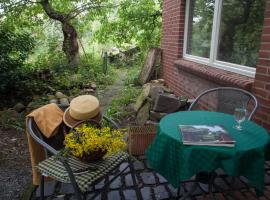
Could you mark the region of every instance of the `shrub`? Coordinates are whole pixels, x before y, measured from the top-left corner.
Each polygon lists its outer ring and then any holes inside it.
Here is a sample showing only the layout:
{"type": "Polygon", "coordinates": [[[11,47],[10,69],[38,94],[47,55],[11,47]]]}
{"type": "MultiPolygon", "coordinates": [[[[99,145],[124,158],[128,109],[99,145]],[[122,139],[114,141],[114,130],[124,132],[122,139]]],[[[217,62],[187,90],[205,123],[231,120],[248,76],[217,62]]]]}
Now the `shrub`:
{"type": "MultiPolygon", "coordinates": [[[[4,25],[0,26],[0,68],[1,66],[0,75],[0,90],[1,92],[0,97],[5,95],[11,98],[11,99],[22,96],[23,97],[27,95],[27,90],[24,89],[27,87],[29,88],[29,85],[24,85],[26,84],[26,80],[30,78],[23,72],[24,63],[34,46],[34,39],[27,33],[18,33],[14,32],[4,25]]],[[[11,102],[8,100],[5,102],[1,101],[1,104],[11,102]]]]}

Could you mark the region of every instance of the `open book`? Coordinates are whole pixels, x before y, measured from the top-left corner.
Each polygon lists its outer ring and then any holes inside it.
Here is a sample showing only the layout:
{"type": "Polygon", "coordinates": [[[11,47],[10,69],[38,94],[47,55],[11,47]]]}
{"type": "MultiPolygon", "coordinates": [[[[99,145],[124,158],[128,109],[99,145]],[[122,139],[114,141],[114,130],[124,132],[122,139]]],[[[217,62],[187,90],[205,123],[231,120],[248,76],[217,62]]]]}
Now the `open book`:
{"type": "Polygon", "coordinates": [[[233,147],[235,146],[235,142],[232,138],[224,128],[224,127],[217,125],[212,126],[204,125],[179,125],[180,134],[182,135],[182,140],[184,145],[196,145],[217,146],[222,146],[233,147]]]}

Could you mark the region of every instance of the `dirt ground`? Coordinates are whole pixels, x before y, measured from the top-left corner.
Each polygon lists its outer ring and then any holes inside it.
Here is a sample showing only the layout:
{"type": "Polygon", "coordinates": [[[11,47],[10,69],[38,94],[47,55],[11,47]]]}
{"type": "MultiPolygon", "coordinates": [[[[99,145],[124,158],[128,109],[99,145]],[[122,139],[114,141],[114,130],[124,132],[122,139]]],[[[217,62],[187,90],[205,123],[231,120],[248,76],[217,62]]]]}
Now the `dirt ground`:
{"type": "Polygon", "coordinates": [[[21,195],[25,190],[27,186],[31,183],[31,167],[26,136],[24,132],[19,132],[14,129],[0,129],[0,138],[1,136],[0,143],[0,200],[14,200],[21,199],[21,195]]]}

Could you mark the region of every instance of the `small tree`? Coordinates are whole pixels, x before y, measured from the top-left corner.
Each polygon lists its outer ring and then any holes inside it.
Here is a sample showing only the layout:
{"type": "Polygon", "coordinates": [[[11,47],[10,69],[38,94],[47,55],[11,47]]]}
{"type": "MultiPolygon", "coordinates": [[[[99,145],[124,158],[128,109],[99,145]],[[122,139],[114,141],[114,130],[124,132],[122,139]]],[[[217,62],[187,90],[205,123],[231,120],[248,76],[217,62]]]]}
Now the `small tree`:
{"type": "MultiPolygon", "coordinates": [[[[96,10],[103,8],[110,7],[110,5],[107,1],[103,0],[104,1],[98,0],[72,0],[74,1],[66,0],[56,2],[49,0],[4,0],[0,4],[0,10],[2,10],[2,18],[6,14],[13,13],[17,15],[19,13],[26,9],[34,10],[37,12],[33,12],[37,15],[38,9],[39,4],[50,19],[56,20],[60,22],[62,26],[62,30],[64,38],[62,46],[62,49],[66,56],[68,61],[71,66],[76,67],[79,63],[80,57],[79,59],[79,54],[78,35],[75,27],[72,23],[72,20],[76,18],[79,15],[88,15],[91,11],[96,10]]],[[[0,13],[0,21],[1,19],[1,11],[0,13]]]]}

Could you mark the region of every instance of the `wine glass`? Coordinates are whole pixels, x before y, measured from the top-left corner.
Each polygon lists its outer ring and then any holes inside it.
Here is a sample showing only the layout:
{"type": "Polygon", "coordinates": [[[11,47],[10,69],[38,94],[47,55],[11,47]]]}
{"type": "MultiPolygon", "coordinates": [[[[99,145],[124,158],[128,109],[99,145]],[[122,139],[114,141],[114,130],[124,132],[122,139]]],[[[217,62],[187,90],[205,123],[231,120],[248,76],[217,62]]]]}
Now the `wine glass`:
{"type": "Polygon", "coordinates": [[[246,111],[247,112],[245,108],[235,108],[234,115],[234,117],[237,123],[238,124],[233,127],[236,128],[238,130],[242,130],[241,122],[242,123],[245,119],[246,115],[246,111]]]}

